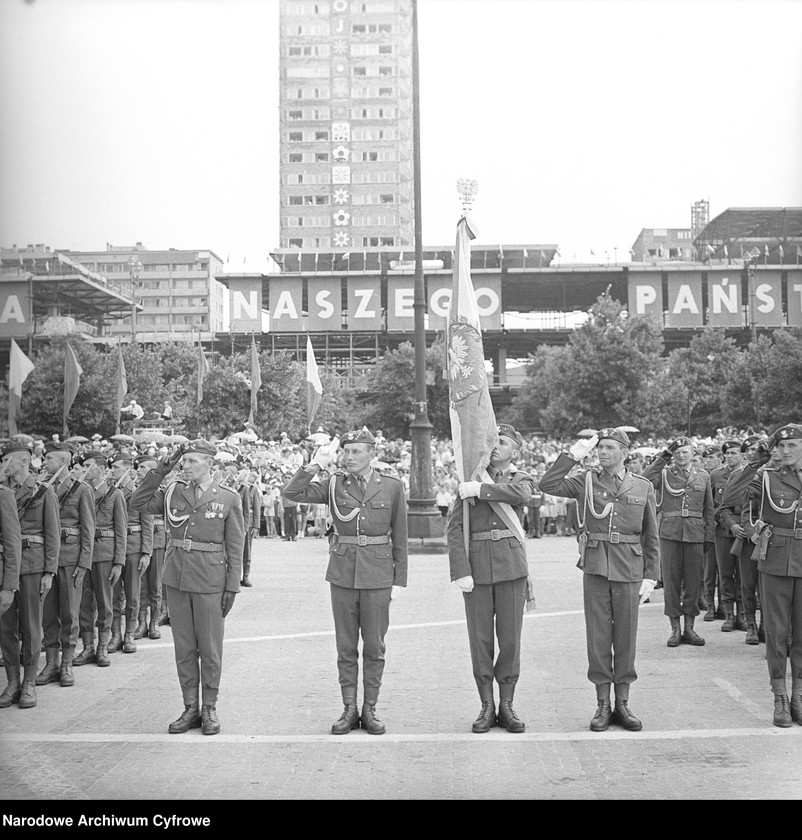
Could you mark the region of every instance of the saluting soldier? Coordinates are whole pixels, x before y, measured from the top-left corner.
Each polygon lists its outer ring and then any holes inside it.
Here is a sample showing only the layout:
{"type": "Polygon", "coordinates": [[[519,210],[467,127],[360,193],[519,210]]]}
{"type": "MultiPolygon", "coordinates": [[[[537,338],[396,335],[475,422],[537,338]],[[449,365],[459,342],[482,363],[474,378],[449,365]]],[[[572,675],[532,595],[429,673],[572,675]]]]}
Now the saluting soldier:
{"type": "Polygon", "coordinates": [[[510,425],[501,423],[498,427],[498,443],[492,450],[487,470],[492,482],[466,481],[459,484],[459,496],[452,505],[447,527],[447,534],[451,579],[463,593],[473,673],[481,701],[480,713],[471,728],[475,733],[484,733],[497,724],[514,733],[524,732],[525,724],[518,716],[512,705],[520,671],[521,633],[528,592],[528,566],[522,526],[519,533],[508,528],[500,513],[500,504],[509,505],[512,513],[521,522],[525,508],[534,491],[534,482],[528,474],[515,468],[513,462],[519,456],[523,442],[521,435],[510,425]],[[469,523],[465,522],[463,504],[464,499],[470,499],[469,523]],[[494,697],[494,677],[499,686],[498,717],[494,697]],[[469,549],[466,554],[464,530],[469,524],[469,549]],[[498,639],[498,657],[494,660],[496,635],[498,639]]]}
{"type": "MultiPolygon", "coordinates": [[[[135,640],[145,637],[160,639],[159,618],[162,607],[162,582],[166,541],[165,521],[163,515],[155,514],[145,514],[152,518],[153,528],[151,561],[141,576],[139,620],[134,636],[135,640]]],[[[157,466],[157,457],[147,454],[137,457],[134,461],[139,483],[146,474],[157,466]]]]}
{"type": "MultiPolygon", "coordinates": [[[[60,535],[60,546],[58,558],[58,570],[50,590],[46,596],[43,609],[43,626],[46,663],[36,678],[36,685],[44,685],[58,680],[63,687],[74,686],[73,661],[79,629],[79,617],[84,578],[91,568],[94,548],[95,516],[93,489],[76,474],[67,476],[63,470],[55,492],[59,501],[60,535]],[[59,648],[61,648],[61,663],[59,663],[59,648]]],[[[51,476],[71,464],[73,449],[68,443],[48,440],[44,447],[45,454],[43,468],[51,476]]]]}
{"type": "Polygon", "coordinates": [[[787,424],[776,431],[765,444],[760,442],[750,461],[727,489],[723,504],[728,504],[730,498],[751,500],[758,516],[754,536],[760,580],[761,608],[765,613],[766,657],[774,703],[774,725],[785,728],[791,726],[794,720],[802,726],[802,424],[787,424]],[[776,446],[781,453],[782,465],[779,469],[756,472],[771,459],[770,450],[776,446]],[[792,683],[790,704],[788,694],[786,676],[789,654],[792,683]],[[789,629],[791,634],[790,649],[788,645],[789,629]]]}
{"type": "MultiPolygon", "coordinates": [[[[0,481],[0,631],[1,633],[5,614],[14,604],[20,585],[20,571],[22,559],[22,546],[20,522],[18,516],[15,495],[9,487],[0,481]]],[[[6,659],[6,671],[9,683],[0,698],[3,698],[2,706],[9,706],[19,698],[20,691],[19,682],[19,664],[16,670],[16,688],[13,681],[13,671],[6,659]]],[[[19,647],[17,647],[17,657],[19,657],[19,647]]]]}
{"type": "Polygon", "coordinates": [[[283,490],[286,499],[295,503],[329,504],[334,531],[330,539],[330,553],[326,579],[330,584],[338,660],[339,679],[344,706],[343,714],[332,726],[332,734],[346,734],[361,725],[369,734],[384,735],[385,726],[375,713],[382,680],[386,652],[385,637],[389,624],[390,601],[400,595],[407,582],[407,510],[403,484],[392,476],[382,476],[370,467],[375,455],[375,440],[367,429],[347,433],[341,438],[346,473],[335,472],[327,481],[312,480],[335,459],[330,445],[319,448],[309,465],[298,470],[283,490]],[[360,715],[357,699],[359,660],[358,645],[361,630],[363,644],[363,703],[360,715]]]}
{"type": "Polygon", "coordinates": [[[708,473],[692,464],[693,444],[688,437],[679,437],[657,456],[644,472],[643,477],[649,480],[655,488],[660,540],[660,552],[664,590],[664,614],[670,618],[671,632],[666,646],[677,647],[682,642],[695,646],[702,646],[706,641],[694,631],[695,617],[700,614],[699,603],[701,593],[704,554],[714,548],[715,530],[713,499],[708,473]],[[684,617],[684,628],[680,629],[680,617],[684,617]]]}
{"type": "Polygon", "coordinates": [[[561,454],[541,479],[540,486],[544,493],[576,499],[578,503],[580,558],[578,566],[583,570],[584,607],[589,665],[588,678],[596,687],[598,709],[589,726],[594,731],[605,731],[611,721],[633,731],[641,730],[643,724],[628,708],[630,684],[637,679],[635,660],[639,604],[648,599],[655,586],[659,567],[659,543],[654,489],[647,479],[629,472],[624,464],[630,444],[628,435],[619,428],[605,428],[589,439],[577,441],[570,449],[570,455],[561,454]],[[583,475],[571,477],[567,474],[598,444],[599,470],[586,470],[583,475]],[[615,709],[610,706],[610,683],[614,683],[615,709]]]}
{"type": "Polygon", "coordinates": [[[153,518],[151,514],[136,510],[132,507],[131,500],[135,485],[132,473],[133,455],[123,452],[118,452],[109,459],[111,470],[111,479],[116,483],[122,482],[118,487],[125,501],[127,518],[127,533],[124,571],[114,588],[113,610],[114,614],[113,623],[120,625],[124,604],[126,622],[122,647],[123,653],[133,653],[137,650],[135,635],[138,625],[140,592],[142,575],[146,573],[151,561],[153,549],[153,518]]]}
{"type": "Polygon", "coordinates": [[[60,524],[57,498],[52,486],[54,476],[44,476],[38,482],[30,472],[32,449],[23,442],[11,442],[2,448],[2,461],[5,468],[7,485],[14,492],[21,531],[21,559],[19,587],[10,606],[0,619],[0,637],[8,682],[8,686],[0,697],[0,709],[18,702],[20,708],[33,708],[37,703],[35,683],[43,636],[43,602],[52,585],[57,570],[60,544],[60,524]],[[22,657],[20,657],[20,635],[22,642],[22,657]]]}
{"type": "Polygon", "coordinates": [[[204,735],[217,735],[221,729],[216,708],[222,669],[224,620],[232,607],[239,588],[244,537],[244,524],[239,494],[219,485],[213,480],[211,470],[217,448],[207,440],[195,439],[159,462],[142,480],[132,497],[132,507],[137,510],[165,517],[168,535],[163,583],[167,587],[177,669],[185,710],[167,729],[172,734],[180,734],[200,726],[204,735]],[[181,459],[183,477],[166,488],[159,486],[181,459]]]}
{"type": "Polygon", "coordinates": [[[84,650],[75,658],[74,665],[79,666],[94,662],[101,668],[110,665],[109,654],[119,650],[122,640],[119,617],[115,624],[113,605],[114,591],[125,564],[128,519],[125,501],[120,489],[106,481],[106,458],[98,453],[90,452],[77,458],[78,463],[87,468],[84,479],[92,486],[94,497],[95,532],[91,571],[84,577],[80,611],[80,628],[84,650]],[[98,630],[97,647],[95,652],[95,624],[98,630]]]}
{"type": "MultiPolygon", "coordinates": [[[[714,621],[716,609],[715,602],[715,594],[718,587],[718,571],[714,539],[713,547],[704,551],[703,570],[702,593],[700,600],[700,609],[705,610],[704,621],[714,621]]],[[[702,449],[702,467],[709,475],[714,507],[714,523],[716,510],[727,479],[720,481],[714,473],[721,468],[723,454],[717,445],[712,445],[702,449]]],[[[719,526],[715,522],[716,532],[719,526]]]]}

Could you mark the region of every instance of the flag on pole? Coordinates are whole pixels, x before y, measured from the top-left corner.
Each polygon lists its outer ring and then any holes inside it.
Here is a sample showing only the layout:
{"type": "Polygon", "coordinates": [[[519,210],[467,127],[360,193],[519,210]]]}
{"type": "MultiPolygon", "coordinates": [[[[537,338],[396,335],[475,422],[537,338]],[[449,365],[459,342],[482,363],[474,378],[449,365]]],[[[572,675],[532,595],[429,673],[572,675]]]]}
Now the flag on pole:
{"type": "Polygon", "coordinates": [[[322,395],[322,385],[319,374],[319,370],[312,345],[310,336],[307,334],[307,362],[306,369],[307,391],[307,421],[308,431],[311,433],[312,424],[320,403],[322,395]]]}
{"type": "Polygon", "coordinates": [[[67,342],[65,354],[64,383],[63,420],[63,433],[65,437],[69,435],[67,420],[70,409],[79,390],[80,384],[80,378],[83,372],[71,345],[67,342]]]}
{"type": "Polygon", "coordinates": [[[769,248],[768,244],[766,244],[764,250],[764,256],[766,260],[768,259],[769,255],[769,248]]]}
{"type": "Polygon", "coordinates": [[[258,409],[257,398],[257,393],[262,384],[260,367],[257,347],[255,341],[255,335],[252,333],[251,364],[251,396],[249,420],[249,424],[253,426],[258,409]]]}
{"type": "Polygon", "coordinates": [[[123,402],[128,391],[128,386],[126,373],[121,344],[118,339],[118,353],[116,379],[117,383],[116,400],[117,400],[115,409],[117,433],[119,434],[120,428],[120,415],[123,402]]]}
{"type": "Polygon", "coordinates": [[[12,337],[10,348],[10,358],[8,380],[8,417],[9,435],[18,434],[16,419],[21,402],[22,386],[27,377],[34,368],[34,364],[23,352],[12,337]]]}
{"type": "Polygon", "coordinates": [[[199,335],[198,344],[198,358],[197,381],[197,406],[201,404],[204,393],[203,383],[205,378],[209,372],[209,365],[204,353],[202,344],[199,335]]]}
{"type": "Polygon", "coordinates": [[[798,245],[796,245],[796,264],[799,265],[799,261],[802,256],[802,246],[798,245]]]}
{"type": "Polygon", "coordinates": [[[780,245],[779,243],[778,248],[779,255],[781,262],[784,256],[784,250],[781,243],[780,245]]]}

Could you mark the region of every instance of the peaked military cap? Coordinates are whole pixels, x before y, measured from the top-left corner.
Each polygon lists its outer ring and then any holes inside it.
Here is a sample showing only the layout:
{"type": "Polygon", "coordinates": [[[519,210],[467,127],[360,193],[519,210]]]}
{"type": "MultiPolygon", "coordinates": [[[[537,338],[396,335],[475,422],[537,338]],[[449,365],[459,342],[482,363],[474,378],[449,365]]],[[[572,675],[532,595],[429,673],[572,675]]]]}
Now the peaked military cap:
{"type": "Polygon", "coordinates": [[[736,439],[732,439],[724,442],[721,447],[722,454],[726,454],[729,449],[736,448],[740,450],[741,445],[741,441],[736,439]]]}
{"type": "Polygon", "coordinates": [[[753,434],[747,436],[742,442],[740,446],[740,451],[745,453],[749,447],[762,440],[762,436],[753,434]]]}
{"type": "Polygon", "coordinates": [[[602,428],[598,433],[598,440],[609,439],[615,440],[621,443],[626,447],[630,447],[630,440],[626,432],[618,428],[612,427],[602,428]]]}
{"type": "Polygon", "coordinates": [[[352,443],[363,443],[371,445],[375,445],[375,439],[371,433],[365,428],[365,429],[351,431],[343,435],[340,441],[340,446],[343,447],[347,444],[352,443]]]}
{"type": "Polygon", "coordinates": [[[105,467],[107,464],[107,458],[101,451],[91,450],[86,452],[75,455],[75,464],[82,465],[89,461],[95,461],[104,465],[105,467]]]}
{"type": "Polygon", "coordinates": [[[11,440],[4,443],[0,449],[0,458],[4,457],[9,454],[20,451],[32,454],[32,447],[23,441],[17,440],[11,440]]]}
{"type": "Polygon", "coordinates": [[[520,433],[511,425],[502,423],[497,426],[497,432],[500,437],[503,436],[508,438],[515,442],[517,448],[520,448],[523,444],[523,439],[520,433]]]}
{"type": "Polygon", "coordinates": [[[693,447],[693,443],[689,437],[685,436],[681,436],[676,438],[673,442],[675,445],[675,449],[682,447],[689,446],[693,447]]]}
{"type": "Polygon", "coordinates": [[[217,454],[217,447],[209,441],[202,438],[198,438],[188,442],[183,450],[184,454],[194,453],[210,455],[213,456],[217,454]]]}
{"type": "Polygon", "coordinates": [[[73,454],[74,452],[72,445],[64,441],[60,441],[50,440],[45,443],[43,448],[45,453],[56,451],[61,451],[73,454]]]}
{"type": "Polygon", "coordinates": [[[793,439],[802,439],[802,425],[793,423],[780,427],[773,435],[773,439],[777,441],[793,439]]]}

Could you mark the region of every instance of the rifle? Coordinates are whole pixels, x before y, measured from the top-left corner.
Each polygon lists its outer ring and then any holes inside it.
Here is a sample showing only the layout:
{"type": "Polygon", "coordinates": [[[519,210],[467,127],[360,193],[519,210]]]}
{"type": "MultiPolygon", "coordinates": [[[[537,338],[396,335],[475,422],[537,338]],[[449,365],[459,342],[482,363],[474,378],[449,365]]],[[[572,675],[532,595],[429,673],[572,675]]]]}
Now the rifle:
{"type": "Polygon", "coordinates": [[[37,501],[44,496],[48,488],[52,487],[66,467],[66,464],[62,464],[62,466],[51,476],[43,481],[38,480],[35,489],[25,502],[21,508],[18,508],[18,515],[20,519],[24,516],[28,509],[37,501]]]}
{"type": "Polygon", "coordinates": [[[96,511],[98,511],[104,502],[112,495],[114,491],[119,489],[122,485],[129,477],[132,470],[129,468],[122,474],[115,484],[109,486],[106,492],[96,503],[96,511]]]}
{"type": "Polygon", "coordinates": [[[71,475],[72,483],[64,495],[59,499],[60,507],[61,509],[70,496],[77,490],[78,486],[82,485],[89,486],[82,479],[81,475],[85,474],[86,470],[82,470],[80,467],[76,467],[71,475]],[[80,474],[76,474],[75,470],[80,470],[80,474]]]}
{"type": "Polygon", "coordinates": [[[3,462],[0,466],[0,482],[4,478],[6,473],[7,473],[11,463],[11,459],[10,459],[3,462]]]}

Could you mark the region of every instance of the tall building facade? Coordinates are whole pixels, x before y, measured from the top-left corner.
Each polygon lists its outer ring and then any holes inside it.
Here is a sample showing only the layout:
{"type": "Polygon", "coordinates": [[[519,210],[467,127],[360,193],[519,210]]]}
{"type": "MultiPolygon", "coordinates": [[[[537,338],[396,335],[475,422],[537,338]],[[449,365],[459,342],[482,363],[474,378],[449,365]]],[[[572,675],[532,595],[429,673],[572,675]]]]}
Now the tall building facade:
{"type": "Polygon", "coordinates": [[[412,21],[410,0],[280,0],[280,248],[350,252],[382,247],[413,247],[412,70],[412,21]]]}

